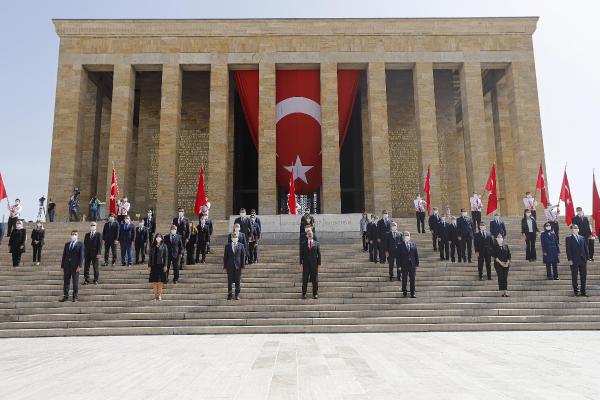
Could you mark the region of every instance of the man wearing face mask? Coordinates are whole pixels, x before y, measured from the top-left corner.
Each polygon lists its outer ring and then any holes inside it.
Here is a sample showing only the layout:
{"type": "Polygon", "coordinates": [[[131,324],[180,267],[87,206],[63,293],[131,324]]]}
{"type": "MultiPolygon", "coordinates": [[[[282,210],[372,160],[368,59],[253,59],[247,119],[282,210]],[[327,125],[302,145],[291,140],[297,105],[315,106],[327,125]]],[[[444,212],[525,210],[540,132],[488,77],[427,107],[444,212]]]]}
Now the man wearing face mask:
{"type": "Polygon", "coordinates": [[[501,218],[499,213],[497,212],[495,213],[494,214],[494,218],[490,223],[490,232],[494,238],[497,238],[500,234],[504,238],[506,238],[507,234],[506,227],[504,222],[501,218]]]}
{"type": "Polygon", "coordinates": [[[90,232],[85,234],[84,241],[84,280],[83,285],[90,284],[89,277],[90,263],[93,267],[94,277],[93,281],[94,285],[97,285],[99,280],[99,261],[101,256],[102,242],[101,234],[97,230],[97,225],[95,221],[90,223],[90,232]]]}
{"type": "Polygon", "coordinates": [[[180,261],[183,256],[184,248],[183,241],[181,237],[177,232],[177,225],[173,224],[171,227],[170,232],[164,236],[163,241],[167,248],[168,255],[167,268],[167,282],[169,282],[169,274],[172,265],[173,268],[173,283],[176,284],[178,283],[180,275],[180,261]]]}
{"type": "Polygon", "coordinates": [[[524,216],[521,222],[521,229],[522,235],[526,244],[526,258],[529,262],[533,262],[537,260],[535,244],[539,230],[537,226],[536,221],[533,217],[531,211],[528,209],[524,209],[524,216]]]}
{"type": "Polygon", "coordinates": [[[478,231],[480,229],[481,219],[481,213],[483,206],[482,202],[479,195],[474,191],[470,200],[471,210],[471,214],[474,225],[478,231]]]}
{"type": "Polygon", "coordinates": [[[148,245],[150,246],[152,245],[152,241],[155,236],[156,228],[156,222],[154,214],[152,209],[147,210],[147,215],[144,219],[144,225],[146,228],[148,232],[148,245]]]}
{"type": "Polygon", "coordinates": [[[385,247],[385,242],[387,235],[391,230],[391,221],[389,220],[387,211],[383,209],[382,213],[382,217],[377,223],[377,239],[378,249],[380,260],[381,265],[386,262],[385,247]]]}
{"type": "Polygon", "coordinates": [[[508,245],[504,243],[504,239],[500,234],[496,239],[496,243],[494,246],[493,254],[494,260],[494,267],[496,271],[498,279],[499,290],[503,292],[501,297],[509,297],[507,288],[508,282],[508,274],[510,266],[511,258],[511,253],[508,245]]]}
{"type": "Polygon", "coordinates": [[[388,260],[389,272],[389,277],[390,281],[393,281],[394,273],[394,263],[396,264],[397,272],[397,280],[400,281],[400,260],[399,247],[403,240],[401,235],[398,231],[396,222],[391,222],[391,231],[387,234],[385,242],[385,255],[388,260]]]}
{"type": "Polygon", "coordinates": [[[419,258],[416,244],[411,241],[410,232],[405,231],[403,235],[403,241],[399,248],[402,279],[402,287],[403,297],[407,297],[407,277],[409,278],[410,286],[410,297],[415,299],[415,290],[416,270],[419,265],[419,258]]]}
{"type": "Polygon", "coordinates": [[[457,219],[458,249],[458,261],[467,262],[472,263],[472,244],[474,233],[474,228],[472,220],[467,216],[467,212],[465,208],[461,208],[461,216],[457,219]]]}
{"type": "Polygon", "coordinates": [[[302,282],[302,298],[306,300],[306,296],[308,281],[310,280],[312,284],[313,299],[318,299],[318,269],[321,264],[321,256],[319,243],[313,238],[313,232],[310,230],[307,231],[306,241],[300,246],[299,259],[300,257],[300,264],[303,273],[302,282]]]}
{"type": "Polygon", "coordinates": [[[377,263],[378,261],[378,256],[377,233],[377,216],[371,215],[371,220],[367,226],[367,235],[369,247],[369,261],[377,263]]]}
{"type": "Polygon", "coordinates": [[[524,209],[529,210],[534,219],[537,219],[536,208],[538,204],[536,200],[533,197],[530,192],[526,192],[524,198],[523,197],[524,209]]]}
{"type": "Polygon", "coordinates": [[[241,208],[239,213],[239,217],[236,218],[234,222],[235,223],[239,224],[240,228],[240,232],[241,232],[247,237],[245,238],[249,238],[250,234],[250,218],[247,216],[245,208],[241,208]]]}
{"type": "Polygon", "coordinates": [[[363,251],[368,251],[367,227],[368,223],[369,225],[369,220],[366,211],[363,214],[361,219],[359,223],[360,233],[360,235],[362,239],[363,251]]]}
{"type": "Polygon", "coordinates": [[[452,216],[451,221],[447,228],[447,233],[450,251],[450,258],[452,263],[457,262],[455,257],[458,244],[458,234],[456,217],[452,216]]]}
{"type": "Polygon", "coordinates": [[[121,259],[122,266],[132,266],[132,249],[133,243],[135,239],[135,229],[131,222],[130,217],[126,216],[123,224],[120,225],[119,234],[120,251],[121,259]]]}
{"type": "Polygon", "coordinates": [[[63,273],[63,298],[59,301],[64,302],[68,300],[70,284],[72,280],[73,294],[72,301],[74,302],[78,301],[78,285],[80,268],[84,261],[84,244],[78,240],[78,231],[74,229],[71,233],[71,240],[65,244],[62,257],[61,265],[61,269],[63,273]]]}
{"type": "MultiPolygon", "coordinates": [[[[177,232],[180,236],[185,250],[185,248],[190,236],[190,226],[188,218],[184,214],[184,208],[180,207],[178,209],[178,216],[175,218],[173,218],[172,224],[177,227],[177,232]]],[[[184,254],[182,254],[179,266],[179,269],[184,270],[184,254]]]]}
{"type": "Polygon", "coordinates": [[[119,226],[118,222],[116,222],[114,214],[110,214],[108,221],[104,225],[102,235],[102,239],[104,242],[104,266],[108,266],[109,252],[112,252],[112,265],[114,266],[117,257],[116,254],[116,245],[119,241],[119,226]]]}
{"type": "MultiPolygon", "coordinates": [[[[211,204],[210,202],[206,202],[208,203],[202,207],[201,205],[199,219],[203,214],[205,217],[205,222],[207,225],[209,229],[209,236],[211,236],[212,238],[213,232],[213,225],[212,221],[209,217],[209,211],[211,204]]],[[[207,244],[207,253],[211,253],[210,240],[207,244]]]]}
{"type": "Polygon", "coordinates": [[[140,263],[140,255],[141,257],[141,263],[144,264],[146,255],[146,246],[149,239],[149,233],[148,229],[144,226],[144,219],[140,218],[138,224],[136,228],[135,237],[135,261],[136,265],[140,263]]]}
{"type": "Polygon", "coordinates": [[[16,267],[20,265],[22,255],[25,251],[25,246],[27,238],[26,230],[23,225],[23,221],[18,220],[15,225],[15,229],[13,229],[10,235],[8,246],[10,251],[8,252],[12,254],[12,259],[13,267],[16,267]]]}
{"type": "Polygon", "coordinates": [[[9,214],[7,230],[7,237],[11,237],[10,236],[15,227],[17,222],[20,218],[20,216],[22,211],[22,207],[20,203],[20,199],[16,198],[13,206],[9,207],[9,214]]]}
{"type": "Polygon", "coordinates": [[[449,225],[446,220],[446,216],[442,216],[440,222],[436,228],[435,234],[438,239],[438,247],[441,261],[445,261],[449,260],[449,225]]]}
{"type": "Polygon", "coordinates": [[[426,201],[422,199],[419,193],[414,201],[415,212],[417,224],[417,228],[418,233],[425,233],[425,220],[427,205],[426,201]]]}
{"type": "Polygon", "coordinates": [[[436,228],[439,224],[441,222],[441,218],[437,207],[433,207],[432,209],[432,213],[429,218],[428,222],[430,233],[431,231],[433,250],[437,252],[437,243],[438,241],[436,233],[436,228]]]}
{"type": "Polygon", "coordinates": [[[553,280],[558,280],[558,270],[557,266],[559,262],[559,257],[560,251],[558,239],[549,222],[544,225],[544,230],[540,236],[541,245],[543,254],[543,260],[546,266],[548,280],[555,279],[553,280]]]}
{"type": "Polygon", "coordinates": [[[585,238],[587,241],[589,257],[588,261],[593,262],[594,254],[594,244],[595,238],[591,226],[590,222],[587,216],[585,216],[581,207],[576,207],[576,215],[572,219],[572,223],[579,227],[579,235],[585,238]]]}
{"type": "Polygon", "coordinates": [[[487,231],[486,226],[483,221],[480,226],[480,231],[474,235],[475,239],[474,244],[475,250],[475,254],[478,259],[478,268],[479,280],[482,281],[483,279],[483,266],[485,261],[486,272],[488,281],[492,279],[491,274],[491,259],[493,251],[494,242],[492,236],[487,231]]]}
{"type": "Polygon", "coordinates": [[[196,263],[205,263],[206,256],[208,243],[210,242],[210,231],[208,226],[206,223],[206,217],[201,214],[200,219],[199,225],[197,227],[198,232],[197,241],[196,253],[195,258],[196,263]],[[203,256],[200,260],[200,253],[203,256]]]}
{"type": "Polygon", "coordinates": [[[566,237],[566,248],[567,258],[570,264],[572,279],[572,285],[575,296],[582,296],[587,297],[586,290],[587,262],[589,259],[589,254],[587,242],[579,233],[579,227],[575,224],[571,224],[570,228],[572,233],[572,235],[566,237]],[[578,285],[578,273],[580,278],[581,286],[579,289],[578,285]]]}
{"type": "Polygon", "coordinates": [[[239,242],[238,232],[235,231],[230,234],[230,241],[225,245],[223,261],[223,270],[227,273],[228,281],[228,291],[227,300],[232,300],[232,293],[233,285],[235,282],[235,299],[240,301],[241,279],[241,275],[245,265],[245,258],[246,250],[243,244],[239,242]]]}
{"type": "Polygon", "coordinates": [[[260,239],[261,231],[261,225],[255,220],[257,219],[255,214],[251,214],[250,219],[250,226],[248,240],[248,264],[252,264],[257,262],[258,248],[258,244],[260,239]]]}
{"type": "Polygon", "coordinates": [[[129,210],[131,205],[130,204],[127,197],[123,197],[118,206],[117,211],[117,220],[121,225],[125,220],[125,219],[128,215],[129,210]]]}

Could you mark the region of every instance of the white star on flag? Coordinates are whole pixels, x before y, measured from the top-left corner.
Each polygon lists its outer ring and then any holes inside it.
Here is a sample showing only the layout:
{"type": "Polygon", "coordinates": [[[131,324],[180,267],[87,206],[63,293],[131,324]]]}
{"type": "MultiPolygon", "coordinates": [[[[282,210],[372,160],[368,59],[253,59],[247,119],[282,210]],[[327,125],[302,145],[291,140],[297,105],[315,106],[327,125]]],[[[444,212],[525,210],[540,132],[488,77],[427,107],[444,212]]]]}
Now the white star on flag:
{"type": "Polygon", "coordinates": [[[294,180],[298,179],[298,178],[302,180],[305,184],[308,184],[306,176],[306,172],[307,172],[314,167],[312,166],[303,166],[299,156],[298,154],[294,165],[284,167],[287,171],[292,172],[294,180]]]}

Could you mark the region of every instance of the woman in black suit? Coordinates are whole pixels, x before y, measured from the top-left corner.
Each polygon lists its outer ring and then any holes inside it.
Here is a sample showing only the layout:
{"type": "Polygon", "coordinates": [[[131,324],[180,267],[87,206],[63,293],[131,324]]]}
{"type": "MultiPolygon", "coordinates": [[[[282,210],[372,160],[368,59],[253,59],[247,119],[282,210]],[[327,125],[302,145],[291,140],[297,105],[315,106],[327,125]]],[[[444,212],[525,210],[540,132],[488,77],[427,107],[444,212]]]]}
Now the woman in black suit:
{"type": "Polygon", "coordinates": [[[531,210],[524,210],[524,215],[521,221],[521,230],[524,240],[526,244],[526,259],[531,262],[536,261],[536,244],[537,234],[539,230],[537,226],[535,218],[532,215],[531,210]]]}
{"type": "Polygon", "coordinates": [[[194,222],[190,222],[190,235],[189,239],[186,244],[186,259],[187,265],[191,265],[195,264],[195,247],[197,242],[198,236],[198,230],[194,222]]]}
{"type": "Polygon", "coordinates": [[[26,237],[26,231],[23,225],[23,221],[16,221],[16,229],[12,229],[9,240],[9,251],[12,255],[13,268],[19,266],[21,259],[22,253],[26,252],[25,251],[26,237]]]}
{"type": "Polygon", "coordinates": [[[504,244],[504,238],[499,234],[496,241],[493,252],[494,262],[494,267],[497,273],[498,280],[499,290],[503,292],[501,297],[509,297],[507,287],[508,283],[507,283],[511,257],[511,253],[508,245],[504,244]]]}
{"type": "Polygon", "coordinates": [[[153,285],[155,300],[162,300],[162,295],[163,285],[167,280],[167,261],[168,257],[167,252],[167,248],[163,241],[163,237],[161,233],[157,233],[150,249],[148,260],[149,276],[149,280],[153,285]]]}
{"type": "Polygon", "coordinates": [[[31,244],[33,251],[33,264],[39,266],[41,261],[42,248],[44,245],[45,230],[41,221],[37,221],[36,225],[31,234],[31,244]]]}

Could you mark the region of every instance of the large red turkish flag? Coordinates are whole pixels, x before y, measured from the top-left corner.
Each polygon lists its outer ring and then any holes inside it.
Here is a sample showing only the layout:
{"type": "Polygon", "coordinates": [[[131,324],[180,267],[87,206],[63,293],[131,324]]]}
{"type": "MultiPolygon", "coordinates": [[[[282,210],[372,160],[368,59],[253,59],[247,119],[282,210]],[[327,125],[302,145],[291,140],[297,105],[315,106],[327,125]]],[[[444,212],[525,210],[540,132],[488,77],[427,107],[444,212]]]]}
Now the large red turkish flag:
{"type": "Polygon", "coordinates": [[[320,70],[277,70],[276,75],[276,144],[277,184],[282,188],[288,188],[290,172],[293,173],[296,194],[309,194],[318,190],[321,185],[322,176],[321,171],[321,119],[320,96],[320,70]]]}

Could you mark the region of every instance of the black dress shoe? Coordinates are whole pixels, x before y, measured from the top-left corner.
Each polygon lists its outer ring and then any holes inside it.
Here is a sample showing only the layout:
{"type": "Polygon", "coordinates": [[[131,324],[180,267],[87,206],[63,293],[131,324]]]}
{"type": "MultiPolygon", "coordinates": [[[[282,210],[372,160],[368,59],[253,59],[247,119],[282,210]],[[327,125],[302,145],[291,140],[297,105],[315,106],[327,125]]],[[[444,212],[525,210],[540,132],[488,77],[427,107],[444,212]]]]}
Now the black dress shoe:
{"type": "Polygon", "coordinates": [[[579,297],[579,293],[578,292],[574,292],[574,296],[577,297],[579,297]]]}
{"type": "Polygon", "coordinates": [[[227,295],[227,300],[232,300],[232,295],[230,294],[227,295]]]}
{"type": "Polygon", "coordinates": [[[307,297],[304,293],[302,296],[302,299],[307,299],[307,297]]]}
{"type": "Polygon", "coordinates": [[[559,277],[555,277],[552,279],[556,280],[559,280],[559,277]]]}
{"type": "Polygon", "coordinates": [[[412,298],[416,298],[415,294],[411,294],[410,298],[411,297],[412,298]]]}
{"type": "Polygon", "coordinates": [[[393,276],[390,276],[389,279],[391,281],[393,281],[393,276]]]}
{"type": "Polygon", "coordinates": [[[406,298],[407,297],[407,293],[403,293],[403,298],[406,298]]]}
{"type": "Polygon", "coordinates": [[[585,293],[581,293],[581,295],[579,296],[583,297],[587,297],[589,296],[585,293]]]}
{"type": "Polygon", "coordinates": [[[239,295],[238,294],[235,298],[235,300],[240,300],[241,299],[239,295]]]}
{"type": "Polygon", "coordinates": [[[77,296],[76,298],[75,296],[72,300],[72,302],[77,302],[78,300],[77,296]]]}
{"type": "Polygon", "coordinates": [[[97,286],[98,286],[99,282],[98,284],[98,281],[94,281],[93,284],[97,286]]]}
{"type": "Polygon", "coordinates": [[[178,284],[178,280],[173,280],[173,284],[178,284]]]}
{"type": "Polygon", "coordinates": [[[313,295],[313,299],[318,299],[318,294],[314,294],[316,295],[313,295]]]}
{"type": "Polygon", "coordinates": [[[483,281],[483,277],[479,277],[479,281],[483,281]]]}
{"type": "Polygon", "coordinates": [[[60,302],[64,302],[68,301],[68,298],[64,297],[60,300],[58,301],[60,302]]]}
{"type": "Polygon", "coordinates": [[[88,285],[89,283],[89,281],[85,281],[81,284],[84,285],[88,285]]]}

